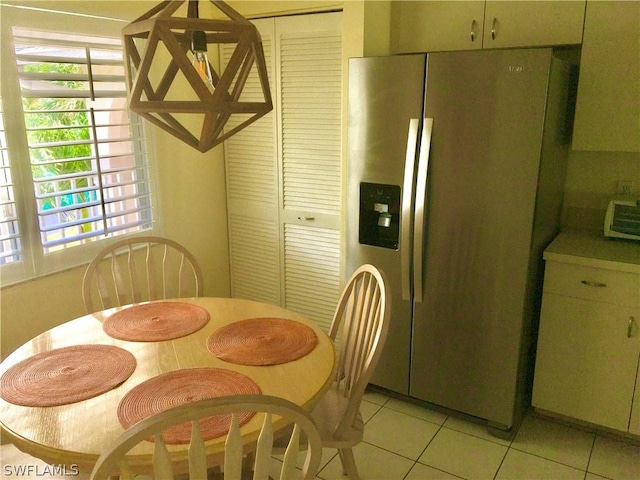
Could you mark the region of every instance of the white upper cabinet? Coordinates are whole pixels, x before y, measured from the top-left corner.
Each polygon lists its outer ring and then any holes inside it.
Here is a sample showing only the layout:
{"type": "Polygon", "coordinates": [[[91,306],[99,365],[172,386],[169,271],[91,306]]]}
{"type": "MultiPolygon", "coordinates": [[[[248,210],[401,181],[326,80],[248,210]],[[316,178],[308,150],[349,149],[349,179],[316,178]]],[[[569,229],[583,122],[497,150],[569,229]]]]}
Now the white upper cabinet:
{"type": "Polygon", "coordinates": [[[585,0],[569,0],[565,1],[412,1],[392,2],[391,21],[391,53],[406,53],[495,48],[576,44],[581,44],[585,10],[585,0]]]}
{"type": "Polygon", "coordinates": [[[573,140],[573,150],[640,152],[640,2],[636,1],[589,1],[587,5],[573,140]]]}
{"type": "Polygon", "coordinates": [[[484,23],[483,48],[495,48],[581,44],[585,12],[585,1],[487,1],[485,10],[484,23]]]}
{"type": "Polygon", "coordinates": [[[482,44],[484,17],[484,1],[400,1],[392,2],[391,19],[391,53],[411,53],[433,51],[468,50],[482,48],[482,44]]]}

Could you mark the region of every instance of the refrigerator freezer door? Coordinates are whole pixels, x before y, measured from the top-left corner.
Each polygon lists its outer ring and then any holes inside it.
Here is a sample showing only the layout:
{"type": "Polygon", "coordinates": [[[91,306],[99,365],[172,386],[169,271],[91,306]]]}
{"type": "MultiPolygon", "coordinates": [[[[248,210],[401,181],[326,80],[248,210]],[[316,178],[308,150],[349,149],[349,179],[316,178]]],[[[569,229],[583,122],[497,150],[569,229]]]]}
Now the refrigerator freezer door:
{"type": "Polygon", "coordinates": [[[499,428],[510,428],[513,418],[532,230],[551,54],[549,49],[438,53],[429,55],[424,116],[434,118],[426,210],[424,300],[415,304],[412,345],[411,396],[485,419],[499,428]]]}
{"type": "MultiPolygon", "coordinates": [[[[370,263],[383,270],[387,275],[392,296],[391,324],[385,347],[371,383],[408,395],[412,301],[402,299],[401,252],[410,247],[401,235],[398,250],[362,244],[358,240],[359,208],[358,202],[362,182],[397,186],[403,189],[405,160],[411,119],[422,119],[424,100],[425,55],[409,55],[395,57],[351,59],[349,63],[349,100],[347,178],[348,199],[347,206],[347,255],[346,259],[347,275],[351,275],[356,268],[365,263],[370,263]]],[[[411,226],[411,216],[401,215],[399,228],[411,226]]],[[[412,179],[415,173],[409,172],[412,179]]]]}

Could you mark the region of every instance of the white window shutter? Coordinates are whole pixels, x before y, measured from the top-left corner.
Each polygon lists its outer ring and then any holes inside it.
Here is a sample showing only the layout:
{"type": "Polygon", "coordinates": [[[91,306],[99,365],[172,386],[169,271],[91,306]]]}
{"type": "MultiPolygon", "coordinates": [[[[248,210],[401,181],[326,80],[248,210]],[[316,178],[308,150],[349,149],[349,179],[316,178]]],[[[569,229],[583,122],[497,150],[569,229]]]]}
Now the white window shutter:
{"type": "Polygon", "coordinates": [[[13,42],[21,92],[42,249],[45,255],[102,238],[152,229],[153,221],[149,167],[147,161],[145,135],[141,120],[126,108],[126,90],[121,39],[80,35],[60,34],[13,28],[13,42]]]}
{"type": "Polygon", "coordinates": [[[6,265],[12,263],[18,262],[22,260],[22,241],[19,230],[16,197],[14,190],[15,183],[12,176],[10,161],[5,132],[4,121],[4,114],[0,97],[0,265],[6,265]]]}

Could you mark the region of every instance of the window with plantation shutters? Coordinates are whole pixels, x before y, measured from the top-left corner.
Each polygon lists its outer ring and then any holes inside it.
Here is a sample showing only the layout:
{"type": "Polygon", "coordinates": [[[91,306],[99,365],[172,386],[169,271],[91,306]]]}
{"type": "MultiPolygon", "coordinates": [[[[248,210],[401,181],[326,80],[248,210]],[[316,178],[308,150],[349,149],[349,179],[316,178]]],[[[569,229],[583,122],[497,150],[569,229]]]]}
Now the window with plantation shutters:
{"type": "Polygon", "coordinates": [[[95,37],[48,33],[14,28],[13,37],[25,126],[40,242],[44,254],[74,247],[99,238],[144,230],[152,227],[152,217],[148,167],[146,157],[143,127],[140,121],[126,106],[126,90],[121,42],[119,38],[95,37]]]}
{"type": "Polygon", "coordinates": [[[4,114],[2,106],[2,99],[0,99],[0,265],[7,265],[22,260],[22,249],[19,231],[18,218],[14,187],[13,175],[11,171],[9,155],[4,124],[4,114]]]}

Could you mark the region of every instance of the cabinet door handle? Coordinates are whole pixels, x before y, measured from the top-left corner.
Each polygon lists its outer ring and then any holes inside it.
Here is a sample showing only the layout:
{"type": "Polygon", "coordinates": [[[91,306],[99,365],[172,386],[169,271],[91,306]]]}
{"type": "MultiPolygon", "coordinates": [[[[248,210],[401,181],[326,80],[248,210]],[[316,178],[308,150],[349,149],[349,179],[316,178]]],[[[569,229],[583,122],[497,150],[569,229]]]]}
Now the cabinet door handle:
{"type": "Polygon", "coordinates": [[[311,221],[315,220],[315,217],[311,216],[297,216],[298,220],[303,221],[311,221]]]}
{"type": "Polygon", "coordinates": [[[600,288],[607,287],[607,285],[608,284],[599,282],[586,280],[582,280],[581,283],[587,286],[595,287],[600,288]]]}
{"type": "Polygon", "coordinates": [[[472,42],[474,42],[476,33],[477,23],[475,19],[473,21],[472,19],[470,37],[472,42]]]}
{"type": "Polygon", "coordinates": [[[497,30],[498,22],[496,17],[494,17],[492,24],[491,34],[492,40],[495,40],[497,35],[497,30]]]}
{"type": "Polygon", "coordinates": [[[632,316],[630,316],[628,321],[627,332],[627,338],[631,338],[632,337],[635,323],[635,318],[632,316]]]}

